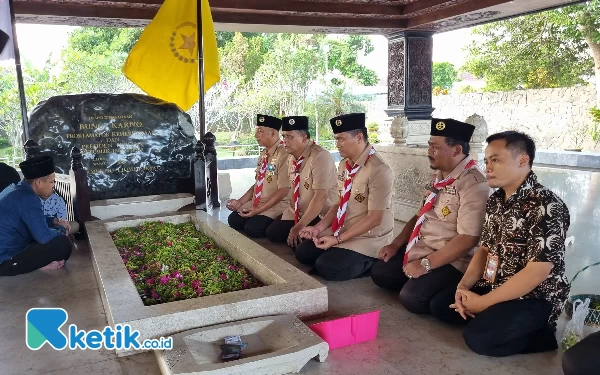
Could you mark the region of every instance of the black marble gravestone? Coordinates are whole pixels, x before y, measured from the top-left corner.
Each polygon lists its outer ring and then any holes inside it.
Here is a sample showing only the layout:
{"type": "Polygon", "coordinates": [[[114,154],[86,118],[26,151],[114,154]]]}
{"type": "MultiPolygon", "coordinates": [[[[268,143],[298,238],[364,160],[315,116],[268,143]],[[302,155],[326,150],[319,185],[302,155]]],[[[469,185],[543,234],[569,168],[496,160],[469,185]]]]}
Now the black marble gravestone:
{"type": "Polygon", "coordinates": [[[79,147],[83,156],[82,164],[88,170],[88,182],[91,200],[119,198],[182,192],[187,186],[182,188],[190,178],[190,159],[194,154],[194,129],[190,117],[175,105],[149,96],[134,94],[81,94],[53,97],[40,103],[33,109],[30,118],[30,138],[39,144],[41,153],[54,155],[57,173],[68,173],[71,164],[70,151],[73,147],[79,147]]]}

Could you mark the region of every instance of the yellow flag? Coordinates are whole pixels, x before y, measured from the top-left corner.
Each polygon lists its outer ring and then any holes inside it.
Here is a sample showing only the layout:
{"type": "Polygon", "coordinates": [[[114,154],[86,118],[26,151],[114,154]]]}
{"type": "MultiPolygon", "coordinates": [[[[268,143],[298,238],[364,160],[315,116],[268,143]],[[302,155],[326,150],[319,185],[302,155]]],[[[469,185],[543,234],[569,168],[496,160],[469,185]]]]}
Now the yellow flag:
{"type": "Polygon", "coordinates": [[[171,0],[165,0],[154,19],[150,22],[131,51],[124,65],[123,70],[124,75],[149,95],[176,104],[182,109],[187,111],[199,100],[197,27],[195,22],[197,18],[197,3],[201,1],[202,7],[202,30],[204,45],[204,88],[205,92],[220,80],[220,75],[216,37],[208,0],[171,0]]]}

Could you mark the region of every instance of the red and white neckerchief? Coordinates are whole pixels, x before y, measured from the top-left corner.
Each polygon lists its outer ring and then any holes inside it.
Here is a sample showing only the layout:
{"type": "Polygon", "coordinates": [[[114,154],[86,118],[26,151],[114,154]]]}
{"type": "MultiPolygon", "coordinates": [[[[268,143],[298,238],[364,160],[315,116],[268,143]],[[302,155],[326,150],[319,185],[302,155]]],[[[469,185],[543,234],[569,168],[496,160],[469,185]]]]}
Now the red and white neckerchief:
{"type": "MultiPolygon", "coordinates": [[[[406,250],[403,263],[405,266],[408,262],[408,255],[411,248],[418,242],[421,228],[425,218],[425,214],[433,208],[434,202],[439,191],[455,182],[457,179],[450,175],[440,182],[436,176],[436,178],[432,185],[432,190],[427,197],[423,206],[419,213],[418,219],[410,237],[406,250]]],[[[463,171],[471,168],[476,165],[476,160],[472,160],[466,164],[463,171]]]]}
{"type": "Polygon", "coordinates": [[[295,159],[293,162],[293,169],[295,174],[294,181],[294,190],[293,194],[294,204],[294,221],[296,225],[299,220],[300,209],[299,208],[300,184],[300,172],[301,166],[305,158],[306,157],[302,156],[296,161],[295,159]]]}
{"type": "MultiPolygon", "coordinates": [[[[344,223],[348,203],[350,198],[352,186],[352,180],[361,167],[361,166],[355,163],[352,167],[347,160],[346,162],[346,178],[344,182],[344,190],[340,198],[339,209],[338,207],[337,215],[333,223],[332,228],[334,236],[338,236],[341,229],[344,223]]],[[[364,163],[365,165],[371,156],[375,154],[375,150],[372,146],[364,163]]]]}
{"type": "Polygon", "coordinates": [[[269,155],[268,151],[266,151],[261,167],[258,174],[255,189],[253,204],[253,208],[255,208],[259,205],[263,187],[265,177],[266,173],[269,155]]]}

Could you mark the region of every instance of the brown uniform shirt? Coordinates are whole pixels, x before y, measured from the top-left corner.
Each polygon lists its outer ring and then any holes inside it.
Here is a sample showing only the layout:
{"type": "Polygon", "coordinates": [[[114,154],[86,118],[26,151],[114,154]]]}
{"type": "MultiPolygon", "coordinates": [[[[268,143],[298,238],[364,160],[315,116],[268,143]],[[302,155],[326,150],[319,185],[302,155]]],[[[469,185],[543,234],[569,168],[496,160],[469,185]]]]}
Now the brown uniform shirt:
{"type": "MultiPolygon", "coordinates": [[[[483,173],[475,166],[465,171],[464,167],[472,160],[468,156],[452,171],[451,176],[455,177],[456,181],[439,192],[435,200],[434,207],[425,214],[425,221],[422,226],[419,240],[410,250],[408,260],[409,262],[426,257],[433,252],[439,250],[459,234],[480,237],[485,217],[486,202],[492,192],[483,173]]],[[[456,261],[451,263],[455,268],[464,273],[477,247],[474,247],[467,255],[456,261]]],[[[433,182],[437,176],[441,181],[441,172],[437,171],[432,178],[433,182]]],[[[423,195],[423,202],[431,190],[427,189],[423,195]]]]}
{"type": "MultiPolygon", "coordinates": [[[[269,154],[267,169],[264,181],[261,195],[260,204],[264,204],[279,188],[290,188],[290,183],[287,172],[288,170],[288,155],[283,145],[278,142],[268,150],[269,154]]],[[[265,212],[260,214],[274,219],[283,213],[289,205],[289,193],[277,204],[265,212]]],[[[258,159],[255,177],[255,182],[258,178],[258,175],[267,151],[265,148],[261,153],[258,159]]],[[[252,199],[242,206],[242,210],[251,208],[254,197],[254,194],[252,199]]],[[[256,190],[256,181],[255,188],[256,190]]]]}
{"type": "MultiPolygon", "coordinates": [[[[314,190],[328,190],[328,196],[320,215],[325,215],[333,204],[337,202],[337,180],[335,163],[330,152],[311,142],[305,149],[302,155],[305,159],[302,163],[300,171],[300,192],[299,201],[300,217],[302,217],[309,205],[314,195],[314,190]]],[[[293,162],[297,160],[293,155],[289,155],[289,177],[291,190],[290,193],[290,205],[283,215],[282,220],[294,220],[294,203],[293,199],[295,172],[293,162]]]]}
{"type": "MultiPolygon", "coordinates": [[[[355,225],[371,211],[383,211],[384,215],[380,225],[363,234],[342,243],[338,247],[352,250],[364,255],[376,258],[380,249],[391,242],[393,238],[394,219],[393,212],[393,171],[376,152],[365,162],[372,145],[368,145],[355,163],[362,166],[353,178],[351,194],[347,207],[345,222],[339,233],[343,233],[355,225]]],[[[344,187],[344,182],[346,171],[346,159],[342,159],[338,167],[338,198],[342,194],[344,187]]],[[[328,228],[322,235],[332,235],[332,229],[328,228]]]]}

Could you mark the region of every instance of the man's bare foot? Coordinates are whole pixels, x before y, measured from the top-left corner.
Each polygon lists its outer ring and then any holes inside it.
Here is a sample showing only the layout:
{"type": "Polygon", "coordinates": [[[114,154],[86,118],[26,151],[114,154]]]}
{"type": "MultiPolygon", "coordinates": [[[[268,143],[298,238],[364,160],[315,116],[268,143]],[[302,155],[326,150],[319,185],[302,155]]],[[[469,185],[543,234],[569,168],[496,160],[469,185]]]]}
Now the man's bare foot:
{"type": "Polygon", "coordinates": [[[44,270],[51,270],[58,269],[63,267],[65,262],[63,261],[54,261],[49,264],[39,269],[44,270]]]}

